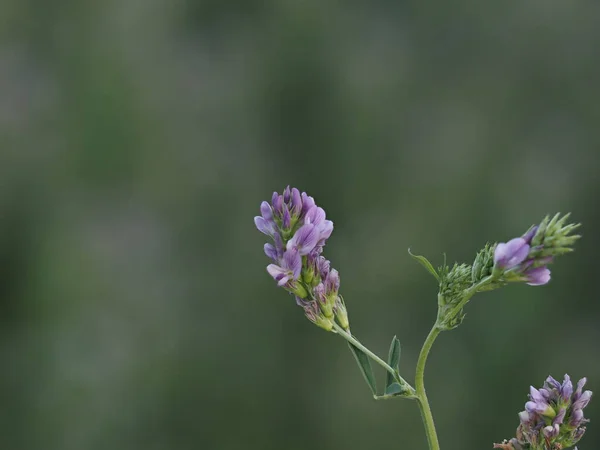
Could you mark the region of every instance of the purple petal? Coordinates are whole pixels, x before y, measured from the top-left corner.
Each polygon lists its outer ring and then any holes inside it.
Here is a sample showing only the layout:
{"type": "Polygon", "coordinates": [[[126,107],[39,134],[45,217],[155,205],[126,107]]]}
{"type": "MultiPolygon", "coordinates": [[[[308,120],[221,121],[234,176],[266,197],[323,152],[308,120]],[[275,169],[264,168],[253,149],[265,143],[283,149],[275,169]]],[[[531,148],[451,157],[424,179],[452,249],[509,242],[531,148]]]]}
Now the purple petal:
{"type": "Polygon", "coordinates": [[[534,412],[542,414],[543,413],[549,408],[549,405],[544,401],[542,402],[528,401],[525,405],[526,410],[531,413],[534,412]]]}
{"type": "Polygon", "coordinates": [[[270,236],[274,236],[276,229],[275,231],[275,226],[274,222],[271,222],[266,220],[262,217],[257,215],[254,219],[255,225],[259,231],[260,231],[265,234],[270,236]]]}
{"type": "Polygon", "coordinates": [[[527,411],[523,411],[518,414],[520,421],[522,424],[526,424],[530,421],[531,417],[530,413],[527,411]]]}
{"type": "Polygon", "coordinates": [[[548,283],[551,277],[550,274],[550,270],[546,267],[537,267],[539,268],[534,268],[527,270],[524,274],[526,278],[527,284],[534,286],[543,285],[548,283]]]}
{"type": "Polygon", "coordinates": [[[494,263],[501,267],[507,269],[514,267],[524,261],[529,252],[529,246],[523,238],[514,238],[508,242],[498,244],[494,253],[494,263]]]}
{"type": "Polygon", "coordinates": [[[302,202],[302,213],[305,215],[315,204],[313,197],[309,196],[304,192],[301,194],[302,202]]]}
{"type": "Polygon", "coordinates": [[[323,283],[319,283],[318,285],[314,287],[313,291],[315,296],[322,304],[326,304],[327,302],[326,289],[324,284],[323,283]]]}
{"type": "Polygon", "coordinates": [[[282,278],[280,277],[286,275],[284,274],[288,271],[287,270],[275,264],[269,264],[267,267],[267,272],[277,281],[282,278]]]}
{"type": "Polygon", "coordinates": [[[278,260],[278,256],[277,249],[272,244],[266,243],[264,246],[264,251],[266,255],[267,256],[273,260],[277,262],[278,260]]]}
{"type": "Polygon", "coordinates": [[[288,274],[281,277],[278,282],[278,286],[281,287],[285,286],[290,280],[291,276],[288,274]]]}
{"type": "Polygon", "coordinates": [[[271,200],[272,207],[275,213],[281,216],[283,212],[283,196],[279,194],[276,192],[274,192],[272,198],[272,202],[271,200]]]}
{"type": "Polygon", "coordinates": [[[322,279],[326,278],[328,276],[330,269],[330,262],[323,257],[324,256],[319,256],[316,264],[318,272],[322,279]]]}
{"type": "Polygon", "coordinates": [[[530,413],[534,413],[537,412],[537,403],[533,401],[528,401],[527,403],[526,401],[525,407],[526,411],[530,413]]]}
{"type": "Polygon", "coordinates": [[[559,389],[560,389],[561,385],[558,381],[551,376],[547,376],[549,377],[546,380],[546,382],[554,388],[559,389]]]}
{"type": "Polygon", "coordinates": [[[287,246],[288,250],[295,248],[298,250],[300,255],[306,255],[311,252],[317,243],[319,239],[319,233],[318,229],[314,226],[310,224],[305,224],[297,230],[293,237],[288,241],[287,246]]]}
{"type": "Polygon", "coordinates": [[[314,206],[306,213],[305,220],[305,224],[312,224],[318,226],[324,221],[326,216],[325,212],[321,207],[314,206]]]}
{"type": "Polygon", "coordinates": [[[582,393],[580,397],[574,402],[573,401],[572,408],[575,409],[581,409],[585,408],[591,399],[592,393],[592,391],[588,390],[586,390],[586,391],[582,393]]]}
{"type": "Polygon", "coordinates": [[[282,258],[284,250],[284,246],[282,238],[280,234],[279,233],[275,233],[274,237],[274,241],[275,247],[277,251],[277,257],[278,259],[282,258]]]}
{"type": "Polygon", "coordinates": [[[333,222],[328,220],[325,220],[321,226],[320,229],[320,240],[324,241],[330,237],[332,233],[334,226],[333,227],[333,222]]]}
{"type": "Polygon", "coordinates": [[[547,389],[543,388],[540,388],[539,391],[545,400],[550,400],[552,396],[552,392],[547,389]]]}
{"type": "Polygon", "coordinates": [[[531,243],[531,241],[535,235],[538,229],[538,225],[531,227],[522,237],[525,242],[530,245],[531,243]]]}
{"type": "Polygon", "coordinates": [[[575,392],[575,400],[577,400],[581,394],[581,391],[587,382],[587,378],[583,377],[582,379],[577,382],[577,389],[575,392]]]}
{"type": "Polygon", "coordinates": [[[271,207],[268,202],[264,201],[261,204],[260,209],[262,217],[267,221],[273,221],[273,215],[271,207]]]}
{"type": "Polygon", "coordinates": [[[299,216],[302,211],[302,201],[300,193],[298,189],[296,188],[292,188],[291,198],[292,214],[299,216]]]}
{"type": "Polygon", "coordinates": [[[283,200],[285,204],[289,203],[291,195],[290,186],[288,185],[285,189],[283,193],[283,200]]]}
{"type": "Polygon", "coordinates": [[[559,427],[557,423],[556,425],[548,426],[544,427],[543,432],[544,436],[548,438],[553,438],[559,435],[559,427]]]}
{"type": "Polygon", "coordinates": [[[543,396],[537,389],[532,386],[530,386],[530,398],[534,401],[540,403],[541,403],[545,402],[545,398],[543,396]]]}
{"type": "Polygon", "coordinates": [[[328,293],[332,293],[333,292],[337,293],[339,291],[340,281],[339,274],[337,270],[336,269],[332,269],[326,279],[326,286],[328,293]]]}
{"type": "Polygon", "coordinates": [[[571,412],[571,416],[569,421],[569,425],[576,427],[580,425],[584,419],[584,415],[582,410],[580,409],[576,409],[571,412]]]}
{"type": "Polygon", "coordinates": [[[573,394],[573,386],[569,376],[565,374],[564,381],[560,390],[563,400],[566,401],[570,399],[572,394],[573,394]]]}
{"type": "Polygon", "coordinates": [[[287,204],[284,203],[283,208],[283,213],[282,224],[283,228],[288,229],[290,228],[291,224],[291,216],[287,204]]]}
{"type": "Polygon", "coordinates": [[[566,414],[566,408],[561,408],[558,413],[555,417],[552,422],[554,425],[558,424],[562,424],[565,416],[566,414]]]}
{"type": "Polygon", "coordinates": [[[294,281],[295,280],[299,279],[301,273],[302,265],[302,260],[300,254],[296,249],[292,248],[287,250],[284,254],[283,259],[283,265],[292,272],[294,281]]]}

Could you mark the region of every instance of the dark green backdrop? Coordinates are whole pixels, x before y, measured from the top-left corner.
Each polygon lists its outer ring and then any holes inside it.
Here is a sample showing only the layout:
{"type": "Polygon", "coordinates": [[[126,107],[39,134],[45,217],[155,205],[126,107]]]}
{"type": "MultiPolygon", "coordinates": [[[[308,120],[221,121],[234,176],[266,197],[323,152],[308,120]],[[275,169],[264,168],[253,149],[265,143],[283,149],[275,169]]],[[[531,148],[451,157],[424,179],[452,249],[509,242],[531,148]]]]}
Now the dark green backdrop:
{"type": "MultiPolygon", "coordinates": [[[[537,288],[518,285],[475,297],[467,310],[468,318],[458,330],[442,335],[431,355],[426,380],[443,450],[482,450],[513,434],[530,384],[539,385],[547,375],[588,376],[590,389],[600,389],[598,269],[600,214],[600,58],[600,4],[596,1],[397,1],[111,0],[91,2],[36,0],[3,0],[0,19],[0,448],[10,450],[185,450],[426,449],[416,404],[406,401],[374,402],[342,340],[313,327],[265,271],[264,238],[252,225],[261,200],[291,184],[313,195],[336,225],[325,254],[339,270],[354,332],[372,349],[383,355],[394,333],[402,340],[404,373],[410,381],[419,348],[435,316],[436,287],[432,278],[406,255],[408,247],[440,264],[445,251],[450,261],[470,261],[484,242],[511,239],[548,213],[569,211],[584,224],[576,252],[557,261],[550,285],[537,288]]],[[[585,414],[593,420],[580,449],[600,447],[600,400],[594,400],[585,414]]]]}

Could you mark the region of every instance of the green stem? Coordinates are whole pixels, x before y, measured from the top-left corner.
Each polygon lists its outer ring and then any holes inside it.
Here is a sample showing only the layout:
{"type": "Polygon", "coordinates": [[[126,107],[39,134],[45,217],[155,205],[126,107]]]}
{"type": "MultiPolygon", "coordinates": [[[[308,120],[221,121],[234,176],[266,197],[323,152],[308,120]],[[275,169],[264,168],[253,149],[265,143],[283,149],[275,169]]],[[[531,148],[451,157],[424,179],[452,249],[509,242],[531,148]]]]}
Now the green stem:
{"type": "MultiPolygon", "coordinates": [[[[433,343],[442,330],[436,321],[424,343],[419,356],[416,369],[415,381],[416,395],[420,409],[423,422],[425,429],[430,450],[440,450],[440,447],[431,410],[424,386],[424,374],[426,362],[433,343]]],[[[459,313],[464,306],[479,289],[493,281],[493,276],[488,276],[475,285],[472,286],[464,291],[462,299],[448,316],[453,317],[459,313]]]]}
{"type": "Polygon", "coordinates": [[[424,343],[419,356],[416,369],[415,384],[417,398],[430,450],[440,450],[440,447],[431,410],[427,397],[424,385],[424,374],[427,358],[431,348],[435,340],[441,331],[435,323],[424,343]]]}
{"type": "Polygon", "coordinates": [[[415,391],[410,384],[403,379],[394,369],[383,360],[363,345],[353,336],[342,328],[336,323],[334,321],[333,326],[335,332],[341,336],[353,345],[362,351],[370,357],[374,361],[384,368],[388,372],[401,384],[407,386],[410,390],[415,391]]]}

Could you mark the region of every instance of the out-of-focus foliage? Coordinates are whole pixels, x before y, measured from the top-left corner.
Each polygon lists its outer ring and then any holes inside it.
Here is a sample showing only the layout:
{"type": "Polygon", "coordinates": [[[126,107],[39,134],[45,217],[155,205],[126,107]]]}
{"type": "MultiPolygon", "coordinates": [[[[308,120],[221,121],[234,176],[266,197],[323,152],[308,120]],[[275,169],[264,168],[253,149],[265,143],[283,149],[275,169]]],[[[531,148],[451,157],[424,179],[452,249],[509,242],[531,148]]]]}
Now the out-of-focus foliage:
{"type": "MultiPolygon", "coordinates": [[[[549,213],[573,211],[573,219],[584,224],[576,252],[559,260],[546,287],[511,286],[473,298],[461,329],[442,335],[431,355],[426,381],[444,450],[484,449],[514,433],[529,384],[540,384],[547,375],[588,376],[590,390],[600,389],[598,263],[600,240],[600,104],[597,93],[600,76],[600,3],[592,1],[378,1],[364,2],[111,0],[98,2],[3,0],[0,23],[0,448],[14,450],[308,449],[426,449],[416,405],[405,400],[374,403],[343,341],[310,325],[291,298],[276,287],[264,269],[263,238],[253,227],[260,201],[289,183],[311,193],[337,226],[325,250],[340,275],[355,334],[383,356],[394,333],[402,340],[402,370],[410,382],[418,350],[436,313],[436,283],[405,252],[409,247],[440,265],[444,251],[450,260],[470,262],[486,241],[507,241],[549,213]]],[[[600,447],[600,401],[585,410],[592,422],[580,448],[600,447]]]]}

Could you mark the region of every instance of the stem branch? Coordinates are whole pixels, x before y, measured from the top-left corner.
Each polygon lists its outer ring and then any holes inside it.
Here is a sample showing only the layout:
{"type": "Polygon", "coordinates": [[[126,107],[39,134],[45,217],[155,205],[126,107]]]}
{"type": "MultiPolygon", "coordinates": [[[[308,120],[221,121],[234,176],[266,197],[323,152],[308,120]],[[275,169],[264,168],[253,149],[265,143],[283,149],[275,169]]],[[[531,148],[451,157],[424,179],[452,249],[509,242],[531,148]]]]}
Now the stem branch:
{"type": "Polygon", "coordinates": [[[414,390],[411,385],[402,378],[392,367],[379,357],[363,345],[353,336],[342,328],[337,324],[333,322],[333,325],[335,332],[366,354],[374,361],[384,368],[388,372],[393,375],[394,379],[396,379],[400,384],[404,385],[414,392],[414,390]]]}

